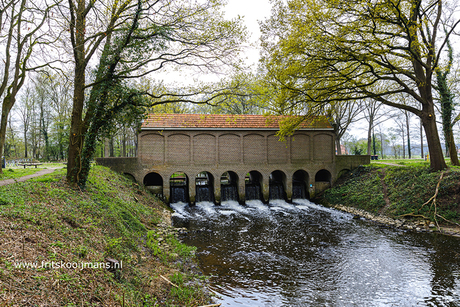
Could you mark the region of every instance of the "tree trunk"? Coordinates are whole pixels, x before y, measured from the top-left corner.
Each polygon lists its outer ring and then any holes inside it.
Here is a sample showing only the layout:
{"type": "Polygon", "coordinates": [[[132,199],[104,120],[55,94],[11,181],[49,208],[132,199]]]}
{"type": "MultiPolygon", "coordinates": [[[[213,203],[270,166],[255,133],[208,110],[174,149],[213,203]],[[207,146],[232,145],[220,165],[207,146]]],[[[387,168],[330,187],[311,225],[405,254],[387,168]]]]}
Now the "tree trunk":
{"type": "Polygon", "coordinates": [[[336,138],[335,142],[336,140],[337,155],[342,155],[340,143],[340,139],[337,137],[336,138]]]}
{"type": "MultiPolygon", "coordinates": [[[[4,99],[3,101],[1,118],[0,123],[0,160],[3,155],[5,143],[6,136],[6,132],[8,120],[8,115],[12,107],[13,103],[10,96],[8,94],[4,99]]],[[[0,174],[4,173],[3,172],[2,167],[2,163],[0,163],[0,174]]]]}
{"type": "Polygon", "coordinates": [[[86,29],[85,14],[86,9],[84,0],[78,0],[78,6],[76,9],[74,53],[75,67],[73,105],[70,130],[67,170],[67,182],[72,185],[79,183],[79,174],[81,170],[81,155],[83,147],[84,137],[85,130],[83,126],[83,110],[85,98],[85,71],[86,67],[85,54],[85,33],[86,29]]]}
{"type": "Polygon", "coordinates": [[[372,133],[373,120],[373,116],[371,115],[370,114],[369,119],[368,133],[367,140],[367,155],[371,155],[371,151],[372,137],[372,133]]]}
{"type": "Polygon", "coordinates": [[[67,169],[67,181],[71,184],[76,184],[79,180],[79,174],[81,170],[81,153],[83,145],[84,133],[82,118],[84,103],[84,94],[85,76],[84,67],[76,66],[75,72],[74,93],[73,106],[71,122],[70,133],[67,169]]]}
{"type": "Polygon", "coordinates": [[[28,156],[27,138],[27,133],[24,129],[24,134],[23,132],[24,138],[24,157],[27,158],[28,156]]]}
{"type": "Polygon", "coordinates": [[[409,120],[408,111],[405,111],[406,121],[407,138],[408,155],[408,158],[411,159],[411,150],[410,137],[409,120]]]}
{"type": "MultiPolygon", "coordinates": [[[[451,133],[450,132],[450,136],[448,142],[445,142],[448,144],[449,152],[451,160],[451,164],[454,165],[459,166],[460,164],[458,157],[457,151],[454,139],[453,133],[451,133]]],[[[450,131],[452,132],[452,130],[450,131]]]]}
{"type": "Polygon", "coordinates": [[[421,118],[420,121],[420,131],[421,153],[421,158],[424,159],[424,152],[423,135],[423,126],[421,118]]]}
{"type": "Polygon", "coordinates": [[[441,145],[437,128],[434,113],[434,109],[433,108],[422,111],[422,122],[427,140],[430,158],[430,166],[432,170],[437,171],[442,170],[447,168],[447,166],[443,155],[443,151],[441,145]]]}

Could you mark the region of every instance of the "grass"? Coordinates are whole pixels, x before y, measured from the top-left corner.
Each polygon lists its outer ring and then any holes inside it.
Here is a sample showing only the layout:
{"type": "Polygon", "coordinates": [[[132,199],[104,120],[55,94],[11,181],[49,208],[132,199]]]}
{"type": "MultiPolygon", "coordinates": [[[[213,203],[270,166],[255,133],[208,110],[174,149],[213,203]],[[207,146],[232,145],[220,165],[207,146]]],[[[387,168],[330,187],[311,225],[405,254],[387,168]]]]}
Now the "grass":
{"type": "Polygon", "coordinates": [[[23,166],[11,167],[2,170],[3,172],[0,176],[0,180],[12,179],[16,179],[25,176],[34,174],[39,171],[45,169],[56,168],[58,169],[63,168],[66,166],[62,163],[42,163],[44,164],[38,166],[37,168],[30,166],[29,166],[25,168],[23,166]]]}
{"type": "Polygon", "coordinates": [[[193,269],[195,248],[183,244],[177,240],[169,221],[170,212],[160,201],[131,181],[103,167],[95,166],[91,171],[86,192],[70,188],[64,181],[65,169],[21,183],[0,187],[0,267],[0,305],[23,305],[26,301],[28,305],[91,306],[195,306],[209,303],[209,298],[202,290],[202,280],[193,269]],[[40,263],[91,264],[93,268],[40,267],[40,263]],[[107,263],[108,259],[122,265],[121,269],[106,270],[96,264],[107,263]],[[183,282],[173,286],[165,281],[161,276],[172,279],[180,275],[183,282]],[[17,267],[17,264],[37,263],[39,267],[17,267]]]}
{"type": "Polygon", "coordinates": [[[432,172],[427,165],[416,163],[401,166],[391,166],[375,163],[359,168],[339,179],[334,187],[324,193],[324,200],[331,204],[340,204],[359,208],[374,213],[383,213],[393,218],[405,215],[422,216],[432,221],[437,220],[449,224],[444,220],[449,220],[455,223],[460,223],[460,172],[450,169],[443,172],[432,172]],[[436,187],[439,182],[439,188],[435,203],[431,201],[424,205],[436,193],[436,187]],[[444,175],[440,182],[441,174],[444,175]]]}
{"type": "MultiPolygon", "coordinates": [[[[429,160],[421,159],[422,158],[418,158],[414,159],[387,159],[375,160],[371,160],[371,165],[383,167],[388,166],[384,163],[394,164],[396,165],[407,166],[414,166],[427,167],[431,166],[429,160]]],[[[453,166],[451,163],[450,158],[445,158],[446,163],[448,167],[452,170],[457,171],[455,170],[460,170],[460,166],[453,166]]]]}
{"type": "Polygon", "coordinates": [[[38,169],[32,168],[25,168],[27,169],[21,168],[8,168],[3,170],[3,174],[0,174],[0,180],[12,179],[16,179],[25,176],[33,174],[43,169],[36,168],[38,169]]]}

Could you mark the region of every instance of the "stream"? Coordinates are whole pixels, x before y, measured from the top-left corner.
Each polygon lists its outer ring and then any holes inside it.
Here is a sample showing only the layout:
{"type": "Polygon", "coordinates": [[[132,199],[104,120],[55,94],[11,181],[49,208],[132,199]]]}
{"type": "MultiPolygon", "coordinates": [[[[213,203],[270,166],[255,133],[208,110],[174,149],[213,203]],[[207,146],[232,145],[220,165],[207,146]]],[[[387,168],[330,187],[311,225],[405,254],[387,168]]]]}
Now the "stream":
{"type": "Polygon", "coordinates": [[[448,306],[460,306],[460,238],[431,233],[416,233],[391,229],[360,219],[353,219],[352,215],[318,205],[304,199],[298,199],[290,203],[280,200],[273,200],[268,205],[256,200],[248,201],[244,206],[234,201],[227,201],[218,206],[210,202],[200,202],[193,206],[180,202],[170,205],[174,209],[173,222],[176,227],[185,227],[190,231],[183,237],[184,243],[196,246],[198,260],[203,273],[210,276],[210,287],[219,297],[218,302],[225,306],[448,306]]]}

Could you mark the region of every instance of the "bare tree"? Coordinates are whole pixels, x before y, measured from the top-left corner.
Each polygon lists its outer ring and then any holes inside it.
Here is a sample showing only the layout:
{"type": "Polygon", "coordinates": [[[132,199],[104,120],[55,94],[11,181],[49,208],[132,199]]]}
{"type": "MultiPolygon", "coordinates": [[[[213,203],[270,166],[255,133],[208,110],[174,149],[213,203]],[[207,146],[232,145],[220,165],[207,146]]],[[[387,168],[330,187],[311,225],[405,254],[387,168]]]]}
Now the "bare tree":
{"type": "Polygon", "coordinates": [[[20,122],[21,120],[22,131],[24,142],[24,157],[27,158],[28,156],[28,134],[30,127],[32,116],[32,105],[33,101],[32,94],[32,89],[28,86],[20,97],[19,101],[15,106],[16,112],[18,115],[20,122]]]}
{"type": "MultiPolygon", "coordinates": [[[[50,11],[57,3],[50,5],[45,1],[15,0],[0,1],[0,45],[3,50],[4,60],[3,70],[0,81],[0,97],[3,97],[0,126],[0,153],[2,153],[5,142],[6,128],[9,115],[12,108],[16,101],[16,98],[27,77],[27,73],[32,70],[37,69],[41,65],[33,65],[31,60],[35,54],[38,45],[49,43],[50,39],[47,31],[42,30],[48,18],[50,11]]],[[[0,164],[0,173],[2,173],[2,169],[0,164]]]]}
{"type": "Polygon", "coordinates": [[[336,134],[336,146],[337,154],[340,155],[342,154],[341,149],[341,140],[343,136],[351,124],[361,119],[362,118],[358,116],[362,109],[362,105],[350,102],[343,102],[336,104],[332,105],[327,112],[331,122],[336,134]]]}
{"type": "Polygon", "coordinates": [[[368,123],[367,147],[367,154],[371,156],[372,131],[373,133],[374,128],[383,122],[388,119],[384,113],[379,113],[380,109],[383,105],[381,103],[375,100],[370,99],[366,99],[364,102],[362,109],[363,109],[364,117],[368,123]]]}

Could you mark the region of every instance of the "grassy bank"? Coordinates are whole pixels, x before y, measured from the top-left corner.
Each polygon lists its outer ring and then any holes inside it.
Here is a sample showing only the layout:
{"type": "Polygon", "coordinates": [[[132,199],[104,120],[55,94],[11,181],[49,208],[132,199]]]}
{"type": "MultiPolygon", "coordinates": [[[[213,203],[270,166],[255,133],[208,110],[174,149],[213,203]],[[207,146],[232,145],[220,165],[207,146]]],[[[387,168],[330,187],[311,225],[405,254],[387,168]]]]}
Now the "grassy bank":
{"type": "Polygon", "coordinates": [[[170,227],[169,212],[163,204],[136,184],[104,167],[97,166],[92,169],[86,191],[71,189],[64,182],[64,170],[58,170],[51,174],[21,183],[0,187],[0,305],[11,306],[27,305],[34,306],[196,306],[208,303],[209,299],[202,290],[203,278],[198,275],[194,261],[194,249],[179,242],[174,234],[176,230],[170,227]]]}
{"type": "Polygon", "coordinates": [[[380,214],[395,218],[419,218],[445,225],[451,225],[460,224],[460,171],[453,169],[440,172],[431,172],[428,167],[420,163],[412,164],[406,162],[403,166],[390,166],[382,164],[376,164],[360,167],[339,179],[333,188],[326,191],[322,196],[322,200],[333,205],[342,205],[359,208],[375,214],[380,214]]]}

